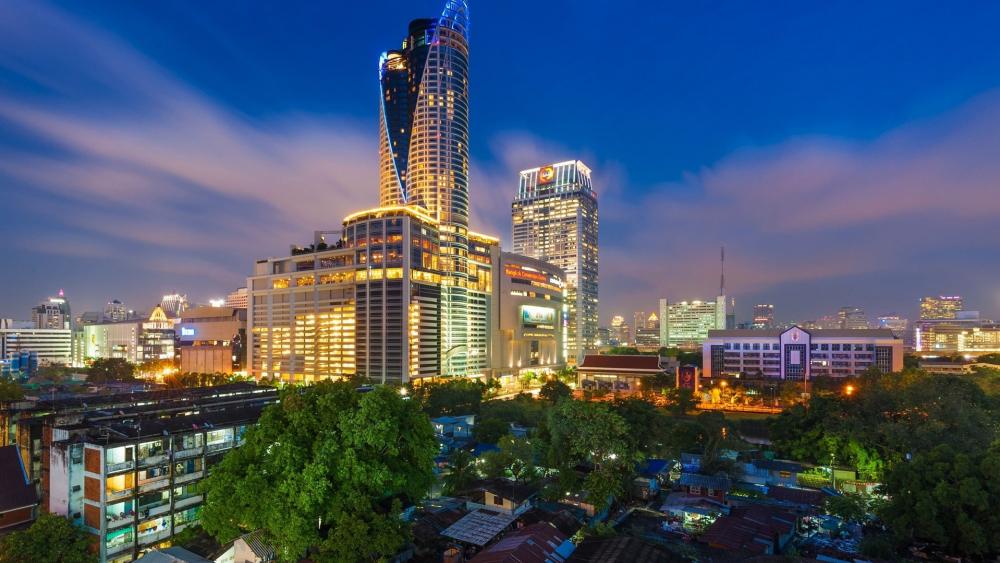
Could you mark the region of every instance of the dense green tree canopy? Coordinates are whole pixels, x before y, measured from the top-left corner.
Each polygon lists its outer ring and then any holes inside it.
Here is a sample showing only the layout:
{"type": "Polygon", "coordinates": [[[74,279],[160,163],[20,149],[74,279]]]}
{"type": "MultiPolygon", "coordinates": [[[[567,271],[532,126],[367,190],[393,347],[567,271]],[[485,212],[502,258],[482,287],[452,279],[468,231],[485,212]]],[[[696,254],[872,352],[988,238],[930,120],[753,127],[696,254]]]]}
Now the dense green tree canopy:
{"type": "Polygon", "coordinates": [[[482,383],[464,378],[452,378],[436,383],[427,383],[413,389],[412,394],[413,400],[418,402],[426,413],[432,418],[445,415],[462,415],[479,413],[481,404],[487,387],[482,383]]]}
{"type": "Polygon", "coordinates": [[[980,453],[969,453],[943,443],[930,450],[916,454],[911,461],[900,463],[889,472],[884,483],[884,492],[889,495],[889,500],[880,511],[880,515],[903,542],[915,540],[929,541],[946,548],[948,553],[975,556],[1000,553],[1000,476],[1000,444],[980,453]]]}
{"type": "Polygon", "coordinates": [[[572,400],[563,400],[550,409],[545,431],[549,466],[557,468],[560,473],[560,486],[566,490],[574,484],[574,467],[586,464],[590,469],[582,485],[596,507],[603,508],[624,493],[627,480],[631,477],[640,455],[634,447],[628,423],[607,404],[572,400]]]}
{"type": "Polygon", "coordinates": [[[503,478],[518,482],[534,482],[542,476],[542,470],[536,465],[537,451],[537,442],[527,438],[518,438],[508,435],[499,439],[498,450],[488,452],[482,456],[482,473],[489,478],[503,478]]]}
{"type": "Polygon", "coordinates": [[[205,529],[223,542],[249,530],[262,530],[283,559],[290,562],[308,554],[316,561],[366,561],[385,560],[404,545],[409,530],[399,517],[403,506],[424,496],[433,482],[433,461],[438,449],[429,420],[416,401],[406,400],[390,387],[380,387],[368,392],[358,392],[352,384],[323,382],[307,388],[288,388],[281,392],[281,402],[266,409],[258,425],[248,432],[246,444],[230,452],[203,483],[207,496],[201,522],[205,529]]]}
{"type": "Polygon", "coordinates": [[[542,387],[539,393],[540,398],[554,404],[560,400],[572,396],[572,390],[568,385],[557,379],[553,379],[546,382],[542,387]]]}
{"type": "Polygon", "coordinates": [[[66,519],[43,511],[34,523],[25,530],[15,532],[0,539],[0,563],[93,563],[97,561],[97,557],[91,553],[89,547],[93,536],[78,528],[66,519]]]}
{"type": "Polygon", "coordinates": [[[24,398],[23,388],[17,382],[1,378],[0,379],[0,403],[18,401],[24,398]]]}
{"type": "Polygon", "coordinates": [[[115,381],[129,381],[133,379],[135,366],[123,358],[99,358],[94,360],[89,369],[88,382],[95,383],[101,383],[115,381]]]}

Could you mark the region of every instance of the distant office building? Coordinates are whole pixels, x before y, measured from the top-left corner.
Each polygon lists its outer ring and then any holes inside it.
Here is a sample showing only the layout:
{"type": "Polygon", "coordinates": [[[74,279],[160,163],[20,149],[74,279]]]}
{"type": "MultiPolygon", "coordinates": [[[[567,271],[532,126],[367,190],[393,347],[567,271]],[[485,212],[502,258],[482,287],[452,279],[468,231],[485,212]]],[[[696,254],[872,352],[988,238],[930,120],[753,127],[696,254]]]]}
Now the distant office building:
{"type": "Polygon", "coordinates": [[[504,251],[501,255],[501,262],[499,272],[499,293],[497,300],[499,307],[499,330],[494,331],[494,357],[496,374],[517,376],[521,370],[538,371],[548,369],[557,369],[565,365],[566,345],[564,336],[566,327],[565,305],[563,300],[564,274],[556,267],[548,263],[504,251]]]}
{"type": "Polygon", "coordinates": [[[106,304],[103,315],[102,320],[109,322],[115,322],[128,320],[130,316],[126,306],[121,301],[114,299],[106,304]]]}
{"type": "Polygon", "coordinates": [[[180,317],[183,312],[188,309],[188,301],[186,295],[176,294],[170,294],[162,296],[160,306],[165,314],[170,318],[175,318],[180,317]]]}
{"type": "Polygon", "coordinates": [[[620,315],[615,315],[611,321],[611,338],[609,342],[612,346],[626,346],[632,343],[630,329],[629,325],[625,323],[624,317],[620,315]]]}
{"type": "Polygon", "coordinates": [[[891,330],[893,334],[902,339],[907,348],[913,348],[913,332],[909,330],[910,326],[910,321],[898,315],[885,315],[878,318],[878,328],[883,328],[891,330]]]}
{"type": "Polygon", "coordinates": [[[183,313],[177,328],[181,372],[202,373],[223,373],[227,374],[242,371],[246,358],[246,310],[227,307],[210,307],[194,307],[183,313]]]}
{"type": "Polygon", "coordinates": [[[835,315],[826,315],[811,321],[806,321],[802,323],[801,328],[808,330],[830,330],[841,329],[841,319],[835,315]]]}
{"type": "Polygon", "coordinates": [[[123,321],[89,324],[82,327],[82,337],[79,341],[82,347],[81,359],[83,363],[100,358],[121,358],[133,363],[139,364],[150,361],[174,359],[175,332],[173,323],[160,306],[156,306],[148,319],[131,319],[123,321]]]}
{"type": "Polygon", "coordinates": [[[644,326],[636,330],[634,336],[633,340],[636,347],[643,350],[647,350],[658,349],[660,346],[660,331],[658,327],[650,328],[644,326]]]}
{"type": "Polygon", "coordinates": [[[647,318],[645,328],[650,329],[654,329],[659,330],[659,319],[656,313],[652,312],[647,318]]]}
{"type": "Polygon", "coordinates": [[[637,332],[641,328],[646,328],[647,317],[645,312],[640,311],[633,313],[633,319],[632,328],[633,326],[637,332]]]}
{"type": "Polygon", "coordinates": [[[612,339],[612,328],[605,326],[598,327],[597,342],[598,347],[604,347],[609,346],[612,339]]]}
{"type": "Polygon", "coordinates": [[[7,370],[25,372],[25,365],[22,359],[26,357],[28,362],[40,365],[72,365],[72,332],[68,329],[42,329],[34,328],[35,322],[16,322],[9,319],[0,319],[0,364],[7,370]]]}
{"type": "Polygon", "coordinates": [[[914,324],[914,350],[919,353],[930,354],[960,354],[973,355],[1000,352],[1000,326],[981,318],[978,311],[957,311],[954,318],[921,319],[914,324]]]}
{"type": "Polygon", "coordinates": [[[63,290],[60,290],[57,297],[51,297],[32,309],[32,320],[34,328],[39,329],[72,329],[72,320],[69,302],[65,297],[63,290]]]}
{"type": "Polygon", "coordinates": [[[774,324],[774,304],[756,304],[753,308],[753,315],[752,328],[757,329],[766,329],[773,328],[774,324]]]}
{"type": "Polygon", "coordinates": [[[807,330],[794,326],[788,329],[711,331],[703,346],[703,377],[732,375],[797,380],[820,376],[844,377],[860,375],[873,366],[885,373],[902,371],[903,365],[903,341],[887,329],[863,329],[807,330]]]}
{"type": "Polygon", "coordinates": [[[567,341],[571,360],[579,363],[587,351],[595,347],[598,319],[598,203],[591,179],[591,170],[579,161],[568,161],[521,171],[518,193],[512,205],[513,252],[548,262],[562,269],[566,273],[568,317],[567,341]]]}
{"type": "Polygon", "coordinates": [[[920,299],[920,319],[924,320],[943,319],[953,319],[957,317],[958,312],[964,310],[962,296],[928,296],[920,299]]]}
{"type": "Polygon", "coordinates": [[[850,306],[840,308],[838,315],[839,324],[841,329],[848,330],[858,330],[870,328],[869,323],[862,308],[850,306]]]}
{"type": "Polygon", "coordinates": [[[248,309],[248,289],[245,287],[241,287],[228,294],[224,302],[224,306],[236,309],[248,309]]]}
{"type": "Polygon", "coordinates": [[[665,299],[660,299],[660,345],[667,347],[697,347],[707,338],[709,330],[725,329],[726,323],[726,296],[719,296],[715,300],[705,301],[698,300],[692,301],[670,302],[665,299]]]}

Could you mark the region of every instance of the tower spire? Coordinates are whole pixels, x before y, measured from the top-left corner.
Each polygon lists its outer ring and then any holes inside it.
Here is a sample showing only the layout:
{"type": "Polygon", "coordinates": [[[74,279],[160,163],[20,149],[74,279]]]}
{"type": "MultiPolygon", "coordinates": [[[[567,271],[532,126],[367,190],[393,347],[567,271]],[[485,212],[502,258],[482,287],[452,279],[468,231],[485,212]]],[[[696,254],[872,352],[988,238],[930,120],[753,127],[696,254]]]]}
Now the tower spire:
{"type": "Polygon", "coordinates": [[[725,295],[725,248],[723,244],[720,249],[721,250],[720,257],[721,266],[720,283],[720,291],[719,295],[725,295]]]}

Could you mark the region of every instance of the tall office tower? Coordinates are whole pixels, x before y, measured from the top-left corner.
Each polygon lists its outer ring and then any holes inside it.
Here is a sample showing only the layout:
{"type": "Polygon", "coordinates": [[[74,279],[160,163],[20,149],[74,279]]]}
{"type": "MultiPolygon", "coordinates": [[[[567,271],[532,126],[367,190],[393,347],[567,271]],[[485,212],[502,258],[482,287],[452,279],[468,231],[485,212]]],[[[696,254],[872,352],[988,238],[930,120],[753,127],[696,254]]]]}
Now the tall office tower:
{"type": "Polygon", "coordinates": [[[768,329],[774,327],[774,304],[755,304],[753,310],[753,320],[752,327],[755,329],[768,329]]]}
{"type": "Polygon", "coordinates": [[[103,315],[103,320],[113,322],[123,321],[129,319],[129,314],[127,308],[121,301],[114,299],[106,304],[103,315]]]}
{"type": "Polygon", "coordinates": [[[563,162],[521,171],[518,194],[512,205],[513,243],[514,252],[551,263],[563,269],[566,275],[567,289],[566,301],[568,330],[566,335],[568,351],[567,359],[581,362],[585,353],[595,348],[598,320],[598,212],[597,197],[592,185],[591,170],[579,160],[563,162]]]}
{"type": "Polygon", "coordinates": [[[838,318],[841,329],[856,330],[870,328],[864,311],[861,307],[848,306],[839,308],[838,314],[838,318]]]}
{"type": "Polygon", "coordinates": [[[920,319],[952,319],[956,318],[958,312],[963,310],[963,300],[961,296],[937,296],[939,297],[928,296],[920,299],[920,319]]]}
{"type": "Polygon", "coordinates": [[[625,346],[631,343],[630,330],[629,325],[624,321],[624,317],[620,315],[615,315],[611,321],[611,330],[609,343],[613,346],[625,346]]]}
{"type": "Polygon", "coordinates": [[[470,302],[479,299],[470,295],[468,286],[477,282],[470,280],[469,189],[469,10],[465,0],[448,0],[440,18],[412,20],[401,48],[383,53],[380,59],[380,206],[416,205],[424,208],[440,226],[441,264],[443,278],[441,346],[448,359],[444,366],[447,374],[465,375],[488,365],[488,357],[468,363],[475,348],[469,345],[470,336],[475,340],[478,310],[470,312],[470,302]]]}
{"type": "Polygon", "coordinates": [[[726,326],[726,297],[721,295],[714,300],[704,301],[699,300],[676,302],[670,302],[666,299],[660,299],[660,345],[668,347],[684,347],[693,348],[701,345],[708,336],[708,330],[724,330],[726,326]]]}
{"type": "Polygon", "coordinates": [[[906,339],[908,324],[908,319],[902,317],[894,314],[892,315],[880,316],[877,320],[877,328],[892,330],[897,337],[906,339]]]}
{"type": "Polygon", "coordinates": [[[227,295],[224,302],[224,306],[236,309],[248,309],[248,287],[240,287],[227,295]]]}
{"type": "Polygon", "coordinates": [[[653,311],[649,316],[646,321],[646,329],[652,329],[659,330],[660,323],[657,314],[653,311]]]}
{"type": "Polygon", "coordinates": [[[175,294],[163,295],[160,305],[163,311],[168,317],[173,318],[180,317],[182,313],[188,309],[187,295],[175,294]]]}
{"type": "Polygon", "coordinates": [[[60,289],[57,297],[51,297],[32,309],[32,321],[35,328],[40,329],[71,329],[72,325],[72,319],[69,304],[65,297],[63,290],[60,289]]]}
{"type": "Polygon", "coordinates": [[[641,328],[646,328],[646,316],[645,312],[640,311],[633,314],[633,326],[636,332],[641,328]]]}

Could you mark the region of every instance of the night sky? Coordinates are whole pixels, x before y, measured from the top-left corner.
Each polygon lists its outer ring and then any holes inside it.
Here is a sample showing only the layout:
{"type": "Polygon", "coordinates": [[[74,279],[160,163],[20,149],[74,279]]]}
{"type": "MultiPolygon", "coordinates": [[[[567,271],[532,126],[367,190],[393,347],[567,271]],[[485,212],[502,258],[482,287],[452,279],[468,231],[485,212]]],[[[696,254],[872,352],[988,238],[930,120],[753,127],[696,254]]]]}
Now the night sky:
{"type": "MultiPolygon", "coordinates": [[[[601,318],[654,308],[657,299],[708,298],[719,290],[718,246],[727,245],[727,290],[737,298],[738,320],[747,319],[753,302],[774,302],[779,320],[803,320],[834,312],[840,305],[863,305],[871,316],[896,312],[913,317],[921,294],[962,294],[969,308],[1000,318],[1000,2],[617,2],[492,0],[472,3],[472,228],[510,240],[510,208],[519,169],[579,157],[593,169],[601,210],[601,318]]],[[[0,0],[0,239],[3,249],[0,317],[30,318],[29,307],[63,287],[76,312],[100,309],[111,297],[147,311],[163,293],[178,291],[204,302],[244,284],[255,259],[286,253],[290,244],[308,243],[314,229],[337,228],[345,213],[377,204],[377,62],[380,51],[398,47],[410,18],[438,15],[443,1],[353,2],[64,2],[0,0]]]]}

